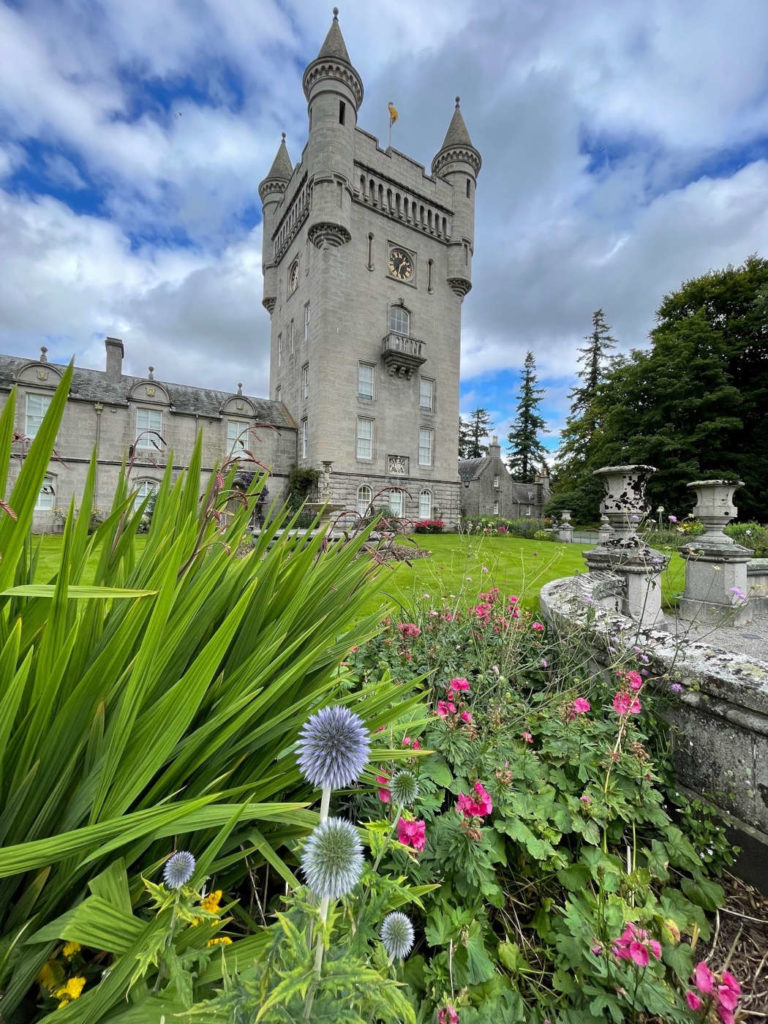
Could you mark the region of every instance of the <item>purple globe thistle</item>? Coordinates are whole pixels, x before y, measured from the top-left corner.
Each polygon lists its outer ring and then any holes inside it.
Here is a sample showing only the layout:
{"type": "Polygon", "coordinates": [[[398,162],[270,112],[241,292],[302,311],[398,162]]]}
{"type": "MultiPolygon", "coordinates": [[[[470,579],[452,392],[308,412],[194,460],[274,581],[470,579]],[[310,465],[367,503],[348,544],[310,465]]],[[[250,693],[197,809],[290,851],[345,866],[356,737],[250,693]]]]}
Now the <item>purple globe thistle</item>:
{"type": "Polygon", "coordinates": [[[412,949],[414,941],[414,930],[411,922],[407,916],[400,912],[392,912],[383,921],[380,934],[381,940],[389,957],[393,959],[404,959],[412,949]]]}
{"type": "Polygon", "coordinates": [[[347,708],[342,706],[328,706],[310,717],[299,734],[298,753],[298,765],[305,778],[319,788],[340,789],[357,780],[366,763],[370,747],[368,733],[361,719],[347,708]]]}
{"type": "Polygon", "coordinates": [[[357,831],[351,823],[343,819],[329,818],[315,829],[306,841],[301,861],[302,870],[311,891],[319,898],[337,899],[349,893],[358,882],[363,870],[363,852],[357,831]]]}
{"type": "Polygon", "coordinates": [[[178,851],[169,858],[165,865],[163,873],[163,881],[168,889],[179,889],[191,879],[194,873],[196,862],[195,858],[189,851],[178,851]]]}

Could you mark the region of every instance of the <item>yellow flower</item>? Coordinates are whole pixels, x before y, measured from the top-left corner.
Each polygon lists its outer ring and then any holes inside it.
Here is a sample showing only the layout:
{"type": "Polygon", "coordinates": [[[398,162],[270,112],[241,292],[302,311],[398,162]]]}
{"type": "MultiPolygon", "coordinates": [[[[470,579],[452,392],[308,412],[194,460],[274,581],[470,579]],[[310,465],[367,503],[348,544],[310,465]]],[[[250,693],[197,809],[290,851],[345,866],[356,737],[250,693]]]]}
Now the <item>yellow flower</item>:
{"type": "Polygon", "coordinates": [[[226,936],[222,936],[213,938],[206,943],[207,946],[225,945],[232,944],[232,939],[226,936]]]}
{"type": "Polygon", "coordinates": [[[68,980],[65,986],[58,989],[54,995],[61,1000],[57,1008],[62,1008],[75,999],[79,998],[86,983],[85,977],[73,977],[68,980]]]}
{"type": "Polygon", "coordinates": [[[221,890],[217,890],[210,893],[201,900],[201,908],[211,913],[218,913],[220,904],[223,894],[221,890]]]}
{"type": "Polygon", "coordinates": [[[51,990],[58,984],[58,979],[54,968],[51,962],[46,962],[42,967],[38,974],[37,979],[40,983],[42,987],[51,990]]]}
{"type": "Polygon", "coordinates": [[[64,946],[62,951],[65,958],[72,959],[82,948],[81,944],[75,941],[68,941],[64,946]]]}

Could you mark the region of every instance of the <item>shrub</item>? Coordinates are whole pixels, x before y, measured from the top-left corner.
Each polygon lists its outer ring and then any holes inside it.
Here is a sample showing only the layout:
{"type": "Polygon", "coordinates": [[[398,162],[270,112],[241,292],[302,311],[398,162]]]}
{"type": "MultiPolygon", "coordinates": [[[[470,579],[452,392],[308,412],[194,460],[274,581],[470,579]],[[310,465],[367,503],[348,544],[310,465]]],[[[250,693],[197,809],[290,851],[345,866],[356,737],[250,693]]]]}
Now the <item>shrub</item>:
{"type": "Polygon", "coordinates": [[[442,533],[445,525],[444,521],[439,519],[429,519],[425,520],[419,520],[414,523],[414,532],[422,534],[435,534],[442,533]]]}
{"type": "Polygon", "coordinates": [[[754,551],[754,558],[768,558],[768,528],[755,522],[737,522],[727,526],[724,531],[726,535],[730,537],[737,543],[754,551]]]}

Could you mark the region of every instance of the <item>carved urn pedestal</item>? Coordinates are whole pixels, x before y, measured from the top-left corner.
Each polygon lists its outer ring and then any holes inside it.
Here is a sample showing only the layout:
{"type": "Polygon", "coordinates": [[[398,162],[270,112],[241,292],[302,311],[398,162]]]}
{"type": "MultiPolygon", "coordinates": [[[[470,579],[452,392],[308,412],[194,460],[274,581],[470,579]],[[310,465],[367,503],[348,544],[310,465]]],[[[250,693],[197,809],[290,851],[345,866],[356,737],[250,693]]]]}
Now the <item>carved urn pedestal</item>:
{"type": "Polygon", "coordinates": [[[680,603],[679,614],[681,618],[703,624],[740,626],[752,621],[748,600],[747,564],[754,554],[752,550],[737,544],[723,533],[723,528],[738,514],[733,502],[733,494],[738,487],[743,485],[741,481],[719,479],[696,481],[686,485],[695,491],[697,502],[692,513],[705,525],[705,533],[680,550],[686,562],[685,590],[680,603]]]}
{"type": "Polygon", "coordinates": [[[590,572],[609,572],[623,576],[622,612],[644,627],[662,628],[665,620],[661,608],[661,594],[660,575],[669,562],[668,557],[648,546],[637,534],[637,528],[647,514],[645,486],[648,477],[655,471],[654,467],[643,465],[626,465],[600,468],[593,475],[603,478],[605,490],[601,505],[601,511],[608,527],[600,530],[600,545],[583,555],[590,572]]]}

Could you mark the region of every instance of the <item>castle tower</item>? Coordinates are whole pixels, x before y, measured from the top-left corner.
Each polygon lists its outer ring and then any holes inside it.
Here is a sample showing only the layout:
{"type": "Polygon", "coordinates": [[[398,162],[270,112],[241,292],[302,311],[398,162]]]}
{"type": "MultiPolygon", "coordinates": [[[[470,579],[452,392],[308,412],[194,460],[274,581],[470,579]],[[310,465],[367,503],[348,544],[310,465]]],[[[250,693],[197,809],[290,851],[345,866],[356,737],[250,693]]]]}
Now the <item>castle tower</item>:
{"type": "Polygon", "coordinates": [[[482,159],[470,140],[458,103],[441,149],[434,158],[431,176],[421,165],[393,148],[381,149],[376,138],[357,126],[357,116],[363,97],[363,83],[349,56],[334,9],[333,22],[318,55],[304,71],[303,86],[308,106],[308,140],[299,163],[292,167],[283,141],[270,171],[259,187],[263,208],[264,304],[271,316],[270,398],[283,401],[299,426],[297,465],[328,470],[332,501],[363,512],[371,500],[411,519],[439,516],[454,524],[459,512],[458,444],[457,440],[461,302],[471,287],[475,186],[482,159]]]}

